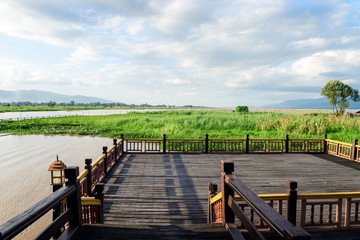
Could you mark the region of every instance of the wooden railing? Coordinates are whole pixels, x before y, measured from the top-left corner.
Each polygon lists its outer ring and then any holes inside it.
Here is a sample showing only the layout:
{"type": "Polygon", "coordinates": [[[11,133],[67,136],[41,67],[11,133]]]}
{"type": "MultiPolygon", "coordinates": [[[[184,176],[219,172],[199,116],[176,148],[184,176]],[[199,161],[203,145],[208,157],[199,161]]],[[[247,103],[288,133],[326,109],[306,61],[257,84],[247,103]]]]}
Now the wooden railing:
{"type": "Polygon", "coordinates": [[[80,203],[80,186],[77,177],[79,171],[78,167],[70,167],[65,170],[65,176],[67,179],[66,185],[56,191],[27,210],[0,226],[0,240],[11,239],[17,235],[41,217],[58,205],[65,199],[67,199],[67,209],[54,221],[37,236],[36,239],[49,239],[60,232],[66,224],[67,228],[61,235],[62,239],[71,239],[71,238],[82,223],[80,203]]]}
{"type": "MultiPolygon", "coordinates": [[[[266,204],[271,207],[279,214],[287,218],[289,222],[310,232],[334,231],[353,230],[360,230],[360,224],[359,208],[360,202],[360,192],[315,193],[307,194],[297,194],[297,183],[293,181],[288,181],[288,189],[286,194],[261,194],[257,196],[268,203],[266,204]]],[[[247,189],[241,182],[240,185],[244,189],[243,194],[236,195],[232,198],[246,216],[246,218],[243,217],[238,225],[242,228],[248,228],[246,221],[250,221],[253,226],[262,231],[268,231],[271,226],[266,223],[261,215],[259,215],[252,205],[248,203],[249,199],[254,202],[259,201],[252,199],[253,195],[251,192],[250,197],[246,196],[251,190],[247,189]]],[[[223,192],[216,194],[217,188],[217,184],[209,183],[209,196],[208,223],[214,223],[218,222],[225,223],[226,215],[224,208],[224,203],[223,192]]],[[[229,180],[236,177],[232,176],[229,180]]]]}
{"type": "Polygon", "coordinates": [[[360,145],[356,145],[358,141],[354,138],[353,143],[348,143],[327,139],[327,135],[325,134],[323,139],[290,139],[288,135],[286,134],[284,139],[250,139],[248,134],[244,139],[209,139],[209,135],[207,133],[204,139],[167,139],[166,134],[163,134],[163,139],[147,139],[143,138],[139,139],[131,138],[124,138],[124,134],[121,134],[121,146],[118,146],[119,150],[125,153],[325,153],[336,156],[338,157],[360,162],[360,145]]]}
{"type": "Polygon", "coordinates": [[[123,134],[120,135],[123,140],[123,152],[130,153],[262,153],[291,153],[299,152],[308,153],[316,153],[325,152],[326,146],[325,139],[290,139],[286,134],[284,139],[250,139],[248,134],[245,139],[210,139],[207,133],[204,139],[167,139],[166,134],[163,134],[163,139],[144,139],[124,138],[123,134]]]}
{"type": "Polygon", "coordinates": [[[109,149],[105,146],[103,147],[103,151],[101,155],[92,163],[92,159],[85,159],[85,169],[79,174],[78,179],[80,180],[81,190],[81,196],[91,196],[94,192],[96,184],[101,182],[114,165],[119,158],[120,158],[123,153],[123,141],[121,138],[118,142],[115,138],[113,144],[109,149]]]}
{"type": "MultiPolygon", "coordinates": [[[[254,219],[249,218],[247,214],[245,214],[244,207],[239,205],[235,200],[234,193],[237,193],[244,201],[251,211],[257,215],[264,226],[271,229],[276,235],[282,239],[311,239],[311,236],[302,227],[296,227],[277,212],[260,198],[235,176],[231,173],[234,171],[234,162],[221,161],[222,171],[221,177],[222,187],[222,193],[221,200],[217,199],[213,204],[221,208],[222,215],[221,218],[226,228],[231,235],[233,239],[245,239],[235,223],[235,216],[238,217],[242,225],[246,228],[249,235],[255,239],[265,239],[263,235],[254,224],[254,219]]],[[[215,213],[220,209],[215,209],[215,213]]]]}
{"type": "Polygon", "coordinates": [[[112,148],[103,147],[103,153],[92,163],[92,159],[86,159],[85,162],[86,163],[85,170],[79,173],[79,167],[70,167],[65,170],[65,176],[68,180],[64,186],[60,187],[54,192],[46,198],[36,204],[32,207],[0,226],[0,240],[12,238],[28,227],[38,219],[53,209],[59,210],[52,212],[57,215],[54,220],[43,232],[38,235],[36,239],[42,239],[59,238],[60,234],[62,239],[70,239],[76,231],[78,227],[84,224],[103,223],[103,192],[104,186],[100,183],[123,153],[123,140],[118,141],[114,139],[112,148]],[[65,225],[66,231],[61,232],[65,225]]]}
{"type": "Polygon", "coordinates": [[[356,141],[352,144],[337,141],[329,139],[326,139],[327,145],[326,149],[328,154],[337,156],[343,158],[351,160],[355,160],[356,152],[356,141]]]}

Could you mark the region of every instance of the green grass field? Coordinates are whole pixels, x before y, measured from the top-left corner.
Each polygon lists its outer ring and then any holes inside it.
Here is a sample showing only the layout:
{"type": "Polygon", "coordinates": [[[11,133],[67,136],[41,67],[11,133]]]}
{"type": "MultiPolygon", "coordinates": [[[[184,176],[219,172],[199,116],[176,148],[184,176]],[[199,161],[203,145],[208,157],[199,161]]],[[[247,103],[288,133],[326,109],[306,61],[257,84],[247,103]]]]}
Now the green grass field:
{"type": "Polygon", "coordinates": [[[341,141],[350,142],[355,138],[359,138],[360,134],[360,118],[347,116],[337,117],[327,113],[318,113],[288,114],[276,112],[251,112],[247,114],[243,114],[227,111],[190,111],[184,110],[182,111],[173,111],[138,113],[134,112],[123,115],[101,116],[86,116],[40,119],[33,119],[18,121],[4,121],[0,122],[0,132],[14,133],[19,134],[55,134],[78,135],[87,135],[119,138],[121,133],[130,138],[161,138],[164,133],[170,138],[204,138],[205,134],[208,133],[210,138],[244,138],[246,134],[250,134],[250,138],[284,138],[285,134],[289,134],[290,138],[323,138],[324,133],[328,134],[328,138],[341,141]]]}

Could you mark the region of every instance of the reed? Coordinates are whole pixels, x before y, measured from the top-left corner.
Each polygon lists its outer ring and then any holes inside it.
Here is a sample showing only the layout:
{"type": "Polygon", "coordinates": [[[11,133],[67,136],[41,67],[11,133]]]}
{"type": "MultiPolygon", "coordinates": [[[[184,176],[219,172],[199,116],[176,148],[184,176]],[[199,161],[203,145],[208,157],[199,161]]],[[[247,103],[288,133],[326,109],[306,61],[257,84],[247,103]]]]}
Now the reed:
{"type": "MultiPolygon", "coordinates": [[[[360,137],[360,118],[347,116],[336,117],[332,114],[322,113],[290,114],[275,112],[252,112],[245,114],[233,112],[219,111],[191,111],[184,110],[180,111],[148,112],[145,113],[133,112],[123,115],[101,116],[86,116],[40,119],[21,120],[21,128],[22,134],[56,134],[79,135],[88,135],[118,138],[122,132],[128,138],[161,138],[164,133],[170,138],[203,138],[207,132],[210,138],[243,138],[247,133],[253,138],[284,138],[284,134],[289,134],[291,138],[322,138],[325,133],[332,139],[349,142],[360,137]]],[[[0,123],[0,132],[20,133],[19,123],[10,121],[4,121],[0,123]]]]}

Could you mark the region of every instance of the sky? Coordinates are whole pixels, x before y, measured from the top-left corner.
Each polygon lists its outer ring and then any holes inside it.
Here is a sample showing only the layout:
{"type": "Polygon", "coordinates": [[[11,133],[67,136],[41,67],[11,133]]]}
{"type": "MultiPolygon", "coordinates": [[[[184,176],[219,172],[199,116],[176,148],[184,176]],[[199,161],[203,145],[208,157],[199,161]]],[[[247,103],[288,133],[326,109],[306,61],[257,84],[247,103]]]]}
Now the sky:
{"type": "Polygon", "coordinates": [[[0,0],[0,90],[39,90],[71,95],[86,95],[131,104],[154,104],[229,107],[240,105],[258,106],[296,99],[319,98],[321,89],[327,81],[337,79],[355,88],[360,89],[360,1],[256,0],[71,0],[54,1],[44,0],[0,0]]]}

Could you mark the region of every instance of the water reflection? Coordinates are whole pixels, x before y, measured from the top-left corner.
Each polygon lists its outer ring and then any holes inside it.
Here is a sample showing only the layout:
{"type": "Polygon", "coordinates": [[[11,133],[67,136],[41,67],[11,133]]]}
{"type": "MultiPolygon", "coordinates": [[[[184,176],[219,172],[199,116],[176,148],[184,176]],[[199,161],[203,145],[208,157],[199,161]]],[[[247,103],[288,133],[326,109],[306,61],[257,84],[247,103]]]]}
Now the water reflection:
{"type": "MultiPolygon", "coordinates": [[[[85,157],[95,159],[102,154],[102,146],[112,146],[112,139],[95,137],[52,136],[30,135],[21,136],[7,135],[0,135],[0,192],[2,196],[0,204],[0,225],[28,208],[51,193],[53,188],[50,185],[50,174],[47,167],[56,159],[56,154],[68,166],[79,166],[81,172],[84,168],[85,157]]],[[[33,239],[45,224],[50,220],[50,215],[42,220],[33,227],[20,235],[17,239],[33,239]]]]}

